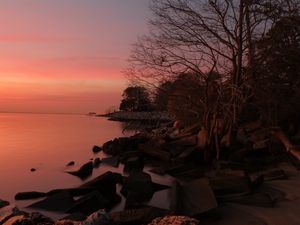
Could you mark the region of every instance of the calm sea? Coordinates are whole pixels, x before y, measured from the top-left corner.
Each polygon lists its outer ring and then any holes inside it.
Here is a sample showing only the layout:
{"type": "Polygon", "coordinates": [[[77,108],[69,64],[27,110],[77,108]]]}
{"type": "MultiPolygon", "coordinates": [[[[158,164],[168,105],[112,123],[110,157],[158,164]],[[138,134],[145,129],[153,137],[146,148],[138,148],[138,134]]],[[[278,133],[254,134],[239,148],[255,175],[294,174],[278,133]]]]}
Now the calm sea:
{"type": "MultiPolygon", "coordinates": [[[[122,134],[122,124],[118,122],[109,121],[105,118],[80,115],[28,114],[24,114],[0,113],[0,199],[8,200],[11,204],[9,208],[16,206],[22,209],[33,202],[27,201],[15,201],[14,197],[17,192],[36,191],[47,192],[53,189],[67,188],[79,186],[83,181],[65,172],[67,170],[79,168],[83,164],[96,157],[107,157],[102,153],[94,155],[91,148],[95,145],[101,146],[103,143],[116,137],[133,135],[133,132],[122,134]],[[75,161],[75,167],[69,168],[65,165],[71,161],[75,161]],[[36,168],[36,172],[30,172],[31,168],[36,168]]],[[[170,196],[162,191],[156,192],[149,204],[158,207],[167,207],[170,196]]],[[[115,172],[122,172],[123,167],[121,164],[118,169],[103,165],[100,165],[99,169],[94,169],[91,179],[109,170],[115,172]]],[[[165,178],[151,174],[154,182],[165,183],[165,178]]],[[[62,217],[58,214],[42,211],[46,215],[50,216],[56,219],[62,217]]],[[[115,210],[123,209],[124,200],[115,210]]],[[[0,209],[0,217],[8,208],[0,209]]],[[[27,207],[25,211],[31,211],[27,207]]]]}
{"type": "MultiPolygon", "coordinates": [[[[17,192],[28,191],[48,191],[55,188],[74,187],[82,182],[79,179],[64,172],[67,168],[65,165],[71,160],[76,162],[75,167],[79,166],[93,158],[103,156],[93,154],[92,149],[93,145],[100,145],[109,140],[116,137],[123,136],[121,123],[109,121],[104,118],[95,117],[91,117],[83,115],[65,115],[43,114],[12,114],[0,113],[0,198],[13,202],[14,196],[17,192]],[[30,168],[37,168],[36,172],[31,172],[30,168]]],[[[100,167],[101,169],[94,171],[93,176],[100,175],[104,168],[100,167]]]]}

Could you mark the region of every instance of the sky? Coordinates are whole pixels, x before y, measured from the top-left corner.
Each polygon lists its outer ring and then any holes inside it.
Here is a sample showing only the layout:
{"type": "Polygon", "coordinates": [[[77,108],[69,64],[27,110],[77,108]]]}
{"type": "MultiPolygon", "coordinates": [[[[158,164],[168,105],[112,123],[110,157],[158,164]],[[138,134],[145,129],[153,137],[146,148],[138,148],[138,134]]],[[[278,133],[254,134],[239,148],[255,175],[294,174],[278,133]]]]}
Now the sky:
{"type": "Polygon", "coordinates": [[[150,17],[149,8],[149,0],[0,0],[0,112],[32,112],[55,113],[85,113],[91,111],[104,112],[114,106],[119,106],[121,95],[128,82],[123,76],[121,71],[126,67],[131,48],[137,37],[147,32],[147,22],[150,17]]]}

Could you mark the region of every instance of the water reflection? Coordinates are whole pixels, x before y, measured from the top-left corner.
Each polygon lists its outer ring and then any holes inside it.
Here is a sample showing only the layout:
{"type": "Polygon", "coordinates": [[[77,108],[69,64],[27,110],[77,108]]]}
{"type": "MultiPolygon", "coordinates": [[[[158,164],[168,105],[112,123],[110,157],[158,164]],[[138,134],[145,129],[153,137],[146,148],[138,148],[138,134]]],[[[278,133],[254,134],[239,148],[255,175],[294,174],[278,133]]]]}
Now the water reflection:
{"type": "MultiPolygon", "coordinates": [[[[75,187],[82,183],[79,179],[63,172],[68,161],[74,160],[77,166],[81,165],[86,162],[95,157],[91,149],[95,145],[101,145],[106,141],[119,136],[130,135],[130,132],[122,133],[122,128],[118,122],[108,121],[104,118],[90,117],[82,115],[61,115],[17,114],[0,114],[0,175],[1,187],[0,198],[13,202],[15,193],[22,191],[31,191],[35,190],[42,191],[46,191],[57,188],[75,187]],[[37,168],[35,172],[30,171],[31,168],[37,168]]],[[[93,176],[94,177],[102,173],[107,168],[103,167],[94,171],[93,176]]],[[[98,155],[100,158],[105,156],[98,155]]]]}

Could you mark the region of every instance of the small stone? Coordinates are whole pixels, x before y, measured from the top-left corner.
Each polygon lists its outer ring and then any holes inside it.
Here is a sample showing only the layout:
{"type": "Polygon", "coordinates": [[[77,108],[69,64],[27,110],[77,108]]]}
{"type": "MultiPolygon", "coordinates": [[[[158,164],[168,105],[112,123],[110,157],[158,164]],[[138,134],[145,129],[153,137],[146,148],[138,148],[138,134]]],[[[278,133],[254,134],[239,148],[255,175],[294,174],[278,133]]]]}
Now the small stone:
{"type": "Polygon", "coordinates": [[[35,172],[36,170],[36,168],[31,168],[30,170],[31,172],[35,172]]]}

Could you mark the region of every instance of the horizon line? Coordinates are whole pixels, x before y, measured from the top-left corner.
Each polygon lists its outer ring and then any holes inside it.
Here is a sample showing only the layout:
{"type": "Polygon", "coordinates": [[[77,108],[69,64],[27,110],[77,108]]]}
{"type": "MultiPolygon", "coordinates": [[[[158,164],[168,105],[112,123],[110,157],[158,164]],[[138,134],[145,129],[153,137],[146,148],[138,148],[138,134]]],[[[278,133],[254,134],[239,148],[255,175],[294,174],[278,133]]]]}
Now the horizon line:
{"type": "Polygon", "coordinates": [[[85,115],[85,113],[80,113],[64,112],[38,112],[22,111],[0,111],[0,113],[13,113],[18,114],[16,113],[23,114],[56,114],[71,115],[85,115]]]}

